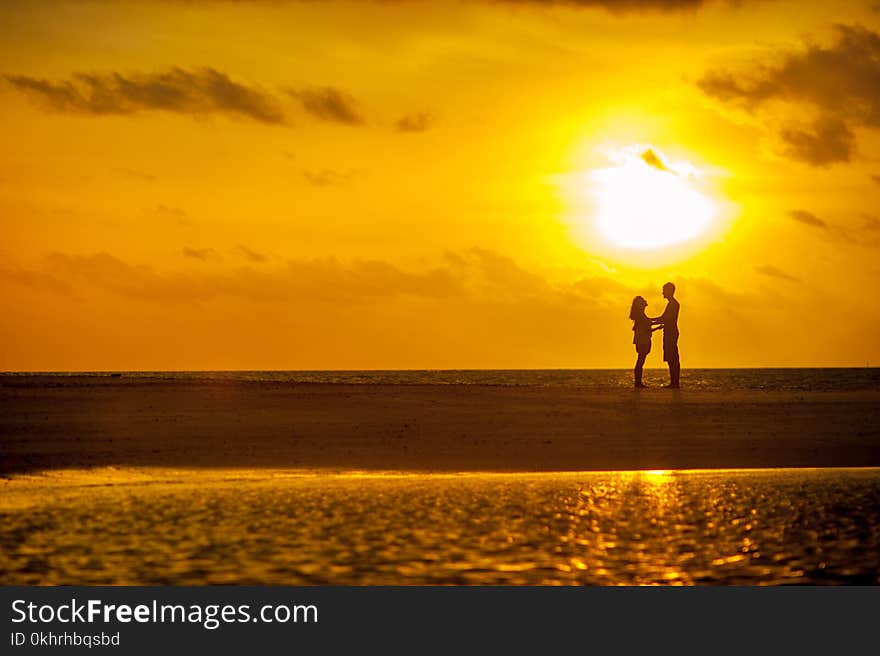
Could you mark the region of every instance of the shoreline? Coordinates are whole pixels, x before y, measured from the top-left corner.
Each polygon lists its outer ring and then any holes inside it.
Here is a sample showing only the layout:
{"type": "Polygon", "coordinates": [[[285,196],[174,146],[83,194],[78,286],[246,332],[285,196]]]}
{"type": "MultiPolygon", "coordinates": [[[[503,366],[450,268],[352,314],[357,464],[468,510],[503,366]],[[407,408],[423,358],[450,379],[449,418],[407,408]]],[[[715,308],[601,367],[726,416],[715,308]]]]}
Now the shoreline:
{"type": "Polygon", "coordinates": [[[269,487],[282,486],[342,485],[357,481],[380,484],[384,482],[467,483],[471,481],[527,483],[593,479],[610,476],[658,482],[684,478],[709,477],[726,474],[738,477],[752,476],[758,479],[796,473],[801,476],[829,474],[852,476],[880,476],[880,466],[848,467],[746,468],[720,468],[657,470],[464,471],[397,471],[324,469],[320,470],[233,467],[229,468],[104,466],[82,469],[52,469],[0,475],[0,512],[16,512],[66,502],[72,499],[95,498],[125,490],[139,494],[166,493],[197,488],[201,490],[238,485],[269,487]]]}

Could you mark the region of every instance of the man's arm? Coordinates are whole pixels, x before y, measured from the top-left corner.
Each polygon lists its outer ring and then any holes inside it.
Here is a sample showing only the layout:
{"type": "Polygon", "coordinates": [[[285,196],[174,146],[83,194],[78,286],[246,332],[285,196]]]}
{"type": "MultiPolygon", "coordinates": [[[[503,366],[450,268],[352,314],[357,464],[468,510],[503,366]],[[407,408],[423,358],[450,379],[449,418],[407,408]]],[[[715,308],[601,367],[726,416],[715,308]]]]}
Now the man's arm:
{"type": "Polygon", "coordinates": [[[668,320],[668,316],[670,311],[669,305],[668,303],[662,315],[651,319],[651,322],[655,324],[663,324],[668,320]]]}

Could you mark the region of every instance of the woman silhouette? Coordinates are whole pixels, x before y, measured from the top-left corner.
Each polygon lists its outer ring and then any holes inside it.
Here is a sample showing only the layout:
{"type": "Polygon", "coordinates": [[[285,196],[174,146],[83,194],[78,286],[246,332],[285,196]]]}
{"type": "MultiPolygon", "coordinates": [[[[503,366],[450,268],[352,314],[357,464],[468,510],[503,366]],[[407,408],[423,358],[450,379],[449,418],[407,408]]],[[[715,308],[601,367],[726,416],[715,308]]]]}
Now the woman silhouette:
{"type": "Polygon", "coordinates": [[[634,342],[637,354],[637,359],[634,370],[635,388],[641,388],[648,387],[642,383],[643,367],[647,356],[651,350],[652,332],[663,327],[659,325],[652,325],[652,321],[646,316],[647,301],[641,296],[636,296],[632,302],[629,318],[633,321],[634,342]]]}

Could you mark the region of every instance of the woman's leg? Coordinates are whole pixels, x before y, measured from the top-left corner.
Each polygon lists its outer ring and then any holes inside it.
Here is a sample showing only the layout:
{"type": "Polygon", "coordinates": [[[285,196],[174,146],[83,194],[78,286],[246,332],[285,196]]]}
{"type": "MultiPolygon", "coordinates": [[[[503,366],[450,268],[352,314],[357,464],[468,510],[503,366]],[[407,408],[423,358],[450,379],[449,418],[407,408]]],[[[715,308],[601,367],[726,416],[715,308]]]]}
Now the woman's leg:
{"type": "Polygon", "coordinates": [[[634,370],[635,386],[641,386],[643,385],[642,381],[643,369],[647,354],[642,354],[638,354],[636,364],[634,370]]]}

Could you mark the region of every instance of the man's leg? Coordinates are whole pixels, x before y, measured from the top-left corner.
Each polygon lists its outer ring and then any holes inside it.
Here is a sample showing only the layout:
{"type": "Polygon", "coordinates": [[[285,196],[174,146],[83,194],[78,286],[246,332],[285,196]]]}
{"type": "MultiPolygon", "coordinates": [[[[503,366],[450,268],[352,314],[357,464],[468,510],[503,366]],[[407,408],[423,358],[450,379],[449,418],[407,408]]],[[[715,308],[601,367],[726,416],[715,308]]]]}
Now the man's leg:
{"type": "Polygon", "coordinates": [[[670,383],[672,387],[680,387],[680,363],[678,355],[677,355],[669,361],[670,383]]]}
{"type": "Polygon", "coordinates": [[[664,333],[664,358],[667,362],[670,375],[670,380],[669,387],[676,388],[680,386],[680,363],[678,350],[677,335],[668,339],[664,333]]]}

